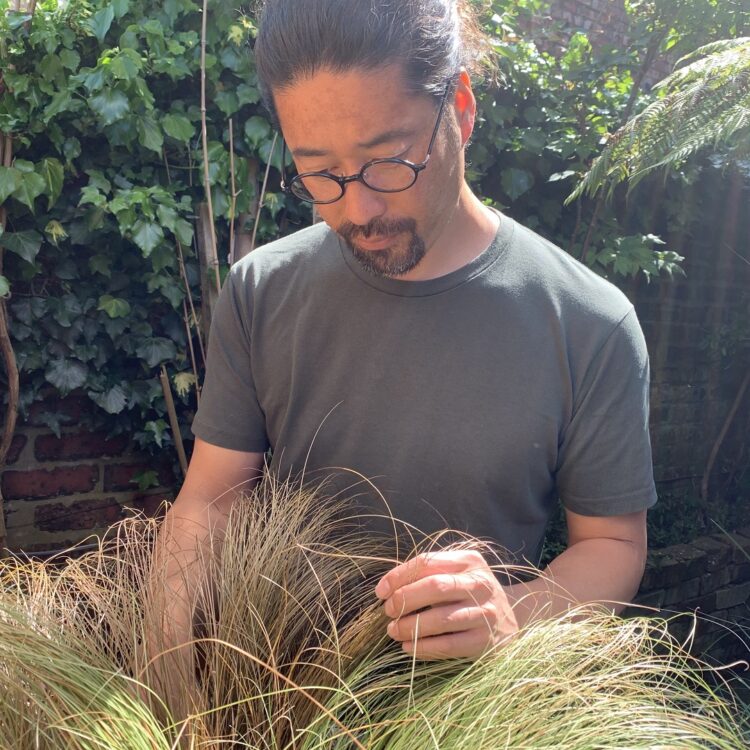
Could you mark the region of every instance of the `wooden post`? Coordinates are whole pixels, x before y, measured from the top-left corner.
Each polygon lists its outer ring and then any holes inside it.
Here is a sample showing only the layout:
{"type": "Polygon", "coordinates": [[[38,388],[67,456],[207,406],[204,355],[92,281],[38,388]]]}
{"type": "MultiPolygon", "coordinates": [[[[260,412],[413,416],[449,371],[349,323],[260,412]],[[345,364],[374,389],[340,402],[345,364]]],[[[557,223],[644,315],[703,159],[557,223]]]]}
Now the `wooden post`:
{"type": "Polygon", "coordinates": [[[187,472],[188,465],[179,426],[177,415],[171,390],[171,386],[165,366],[162,365],[160,373],[160,379],[167,409],[171,429],[174,442],[182,472],[184,477],[187,472]]]}
{"type": "MultiPolygon", "coordinates": [[[[9,394],[7,409],[4,415],[2,434],[0,432],[0,469],[3,467],[14,435],[17,418],[19,398],[19,376],[17,364],[9,333],[6,301],[0,298],[0,354],[6,370],[9,394]]],[[[13,150],[13,139],[10,133],[0,133],[0,165],[7,167],[12,166],[13,150]]],[[[3,497],[0,489],[0,557],[7,555],[7,532],[4,519],[3,497]]],[[[30,17],[25,26],[29,30],[36,5],[36,0],[30,0],[27,9],[30,17]]],[[[4,230],[7,222],[7,209],[0,205],[0,229],[4,230]]],[[[21,0],[15,0],[14,7],[16,11],[21,11],[21,0]]],[[[0,275],[3,269],[2,246],[0,246],[0,275]]],[[[3,47],[0,51],[0,58],[4,56],[5,50],[3,47]]]]}
{"type": "Polygon", "coordinates": [[[202,306],[201,323],[205,342],[208,342],[211,321],[214,308],[218,299],[219,289],[217,282],[219,263],[216,248],[213,243],[212,219],[207,203],[200,203],[197,224],[197,238],[200,269],[202,306]]]}
{"type": "Polygon", "coordinates": [[[247,184],[239,187],[246,190],[252,188],[255,192],[255,199],[247,212],[240,213],[237,220],[237,229],[235,237],[234,253],[231,259],[232,264],[245,256],[252,250],[253,234],[252,230],[248,231],[247,227],[254,219],[257,213],[257,209],[260,199],[259,166],[258,160],[253,158],[247,158],[247,184]]]}

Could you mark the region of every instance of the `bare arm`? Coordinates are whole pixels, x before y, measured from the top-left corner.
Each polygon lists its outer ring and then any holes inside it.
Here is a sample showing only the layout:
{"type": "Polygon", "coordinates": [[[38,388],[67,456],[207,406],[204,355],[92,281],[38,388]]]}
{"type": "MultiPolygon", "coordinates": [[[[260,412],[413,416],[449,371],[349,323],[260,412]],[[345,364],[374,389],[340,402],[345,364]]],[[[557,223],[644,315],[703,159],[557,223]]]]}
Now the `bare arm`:
{"type": "Polygon", "coordinates": [[[539,617],[550,617],[566,612],[573,604],[592,602],[609,603],[608,608],[617,612],[621,611],[637,592],[645,566],[647,542],[646,510],[621,516],[603,517],[583,516],[568,510],[566,514],[569,541],[568,548],[550,563],[542,576],[528,583],[512,585],[505,589],[520,625],[539,617]]]}
{"type": "MultiPolygon", "coordinates": [[[[199,571],[198,566],[203,555],[209,552],[212,546],[220,543],[232,505],[241,494],[250,490],[260,475],[263,465],[263,454],[234,451],[218,447],[197,439],[185,481],[177,498],[164,519],[157,542],[151,578],[152,615],[156,621],[147,625],[150,631],[150,649],[152,657],[165,650],[189,642],[192,637],[192,618],[199,571]]],[[[182,657],[171,660],[169,667],[189,668],[190,662],[185,651],[182,657]]]]}
{"type": "Polygon", "coordinates": [[[488,648],[501,643],[534,619],[555,617],[580,604],[603,603],[613,610],[621,610],[636,592],[643,573],[646,551],[646,511],[612,517],[588,517],[568,512],[569,547],[546,568],[542,576],[530,582],[503,587],[479,552],[462,550],[423,554],[389,571],[376,586],[376,595],[384,601],[384,611],[392,620],[388,627],[389,636],[402,643],[402,649],[421,658],[476,657],[488,648]]]}

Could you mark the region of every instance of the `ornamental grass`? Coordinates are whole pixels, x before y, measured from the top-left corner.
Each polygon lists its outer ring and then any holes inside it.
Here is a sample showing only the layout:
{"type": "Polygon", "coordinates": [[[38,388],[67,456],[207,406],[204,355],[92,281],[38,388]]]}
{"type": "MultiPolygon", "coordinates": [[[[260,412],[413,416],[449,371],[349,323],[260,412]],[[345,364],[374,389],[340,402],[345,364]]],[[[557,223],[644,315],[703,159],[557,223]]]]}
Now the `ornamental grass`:
{"type": "Polygon", "coordinates": [[[736,749],[746,745],[746,719],[740,706],[719,695],[708,685],[709,668],[693,658],[668,634],[665,621],[637,618],[624,620],[602,612],[538,622],[477,661],[418,662],[405,654],[385,635],[385,620],[373,591],[376,580],[392,565],[419,551],[412,547],[395,554],[386,540],[358,533],[343,509],[315,493],[268,480],[232,510],[221,554],[204,555],[196,611],[195,640],[180,653],[190,655],[188,671],[178,669],[174,649],[148,656],[161,619],[148,593],[158,523],[137,517],[115,526],[97,551],[54,563],[3,561],[0,572],[0,747],[16,750],[210,748],[244,748],[256,750],[373,749],[621,748],[736,749]]]}

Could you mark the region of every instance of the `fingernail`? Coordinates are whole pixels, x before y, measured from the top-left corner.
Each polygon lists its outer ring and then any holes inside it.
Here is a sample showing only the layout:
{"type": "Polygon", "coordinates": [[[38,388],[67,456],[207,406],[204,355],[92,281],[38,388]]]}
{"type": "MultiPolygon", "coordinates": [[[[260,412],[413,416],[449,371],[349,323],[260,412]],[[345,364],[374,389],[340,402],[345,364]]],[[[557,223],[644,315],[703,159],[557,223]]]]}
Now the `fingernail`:
{"type": "Polygon", "coordinates": [[[375,591],[377,597],[383,600],[388,598],[391,593],[391,589],[389,583],[385,579],[381,579],[377,585],[375,591]]]}

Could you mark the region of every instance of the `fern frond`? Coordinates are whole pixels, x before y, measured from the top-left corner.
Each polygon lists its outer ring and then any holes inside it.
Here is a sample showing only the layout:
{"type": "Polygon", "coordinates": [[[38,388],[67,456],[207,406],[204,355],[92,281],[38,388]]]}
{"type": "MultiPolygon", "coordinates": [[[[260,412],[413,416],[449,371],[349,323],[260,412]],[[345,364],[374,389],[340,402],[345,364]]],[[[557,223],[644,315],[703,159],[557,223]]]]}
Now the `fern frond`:
{"type": "Polygon", "coordinates": [[[750,38],[718,41],[703,47],[681,60],[685,65],[658,84],[661,97],[624,125],[614,134],[566,202],[572,201],[585,193],[593,197],[602,188],[610,196],[619,182],[628,181],[631,188],[654,170],[677,168],[687,159],[706,148],[727,149],[729,156],[745,152],[746,142],[750,140],[750,38]]]}

